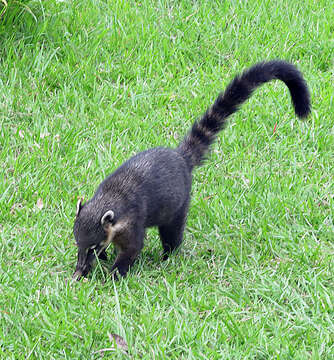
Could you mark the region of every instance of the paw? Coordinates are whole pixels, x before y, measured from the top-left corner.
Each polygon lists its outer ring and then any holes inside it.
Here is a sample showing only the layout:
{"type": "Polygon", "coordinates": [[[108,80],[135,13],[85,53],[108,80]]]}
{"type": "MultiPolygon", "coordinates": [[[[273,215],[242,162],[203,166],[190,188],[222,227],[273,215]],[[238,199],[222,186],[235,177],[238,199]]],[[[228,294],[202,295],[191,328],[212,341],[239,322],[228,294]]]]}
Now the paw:
{"type": "Polygon", "coordinates": [[[169,257],[171,254],[171,252],[169,251],[167,252],[163,252],[162,257],[162,261],[166,261],[169,257]]]}
{"type": "Polygon", "coordinates": [[[105,260],[104,261],[108,260],[108,258],[107,254],[105,250],[104,250],[99,254],[98,258],[101,260],[105,260]]]}
{"type": "Polygon", "coordinates": [[[112,271],[110,275],[112,280],[114,280],[116,282],[120,281],[119,280],[119,276],[117,275],[117,271],[115,270],[113,271],[112,271]]]}

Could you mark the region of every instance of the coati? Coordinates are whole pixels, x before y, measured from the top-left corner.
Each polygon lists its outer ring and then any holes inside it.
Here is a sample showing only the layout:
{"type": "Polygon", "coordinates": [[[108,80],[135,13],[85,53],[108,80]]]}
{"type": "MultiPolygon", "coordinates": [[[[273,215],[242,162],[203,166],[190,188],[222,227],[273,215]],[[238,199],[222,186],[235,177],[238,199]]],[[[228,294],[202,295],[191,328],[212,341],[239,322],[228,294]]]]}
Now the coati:
{"type": "Polygon", "coordinates": [[[125,276],[143,247],[143,242],[146,228],[154,226],[158,227],[163,249],[163,258],[167,259],[170,253],[181,245],[189,204],[193,169],[201,164],[210,146],[214,141],[218,133],[225,127],[228,117],[238,110],[239,106],[249,98],[257,87],[274,79],[282,80],[289,89],[296,115],[302,119],[310,113],[310,97],[308,87],[301,73],[292,64],[279,60],[257,63],[231,81],[224,92],[220,94],[213,104],[199,120],[195,122],[189,132],[175,149],[159,147],[144,151],[132,157],[117,169],[100,184],[93,197],[85,203],[78,201],[74,230],[74,234],[78,250],[77,264],[73,278],[79,279],[90,271],[96,256],[106,260],[106,249],[111,242],[115,245],[118,254],[110,272],[118,270],[120,276],[125,276]]]}

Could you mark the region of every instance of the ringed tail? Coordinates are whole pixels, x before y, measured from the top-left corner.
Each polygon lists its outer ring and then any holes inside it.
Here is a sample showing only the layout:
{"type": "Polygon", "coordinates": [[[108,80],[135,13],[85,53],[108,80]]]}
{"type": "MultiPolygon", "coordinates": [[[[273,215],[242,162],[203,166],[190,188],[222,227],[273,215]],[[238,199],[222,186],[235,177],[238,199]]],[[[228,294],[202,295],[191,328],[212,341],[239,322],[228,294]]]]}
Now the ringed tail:
{"type": "Polygon", "coordinates": [[[279,60],[258,63],[246,70],[240,75],[236,76],[229,84],[224,93],[221,93],[210,108],[205,113],[200,120],[196,121],[189,132],[180,144],[177,150],[186,160],[190,169],[201,164],[210,146],[215,140],[219,132],[226,126],[227,118],[238,110],[240,106],[251,96],[254,90],[263,84],[275,79],[283,81],[289,89],[292,101],[296,115],[300,118],[304,118],[308,116],[311,110],[310,99],[310,95],[307,84],[299,70],[293,65],[287,62],[279,60]]]}

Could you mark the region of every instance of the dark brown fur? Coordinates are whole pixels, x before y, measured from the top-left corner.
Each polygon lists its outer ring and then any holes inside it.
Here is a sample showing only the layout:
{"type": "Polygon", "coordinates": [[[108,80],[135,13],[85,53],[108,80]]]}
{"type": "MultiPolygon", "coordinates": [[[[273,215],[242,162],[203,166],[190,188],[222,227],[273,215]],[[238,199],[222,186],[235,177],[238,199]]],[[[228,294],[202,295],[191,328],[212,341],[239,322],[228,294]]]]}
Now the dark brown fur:
{"type": "Polygon", "coordinates": [[[106,258],[105,250],[110,243],[114,244],[118,254],[111,271],[116,270],[124,277],[142,249],[146,227],[158,226],[163,248],[164,259],[181,244],[189,206],[193,167],[200,165],[219,131],[223,129],[229,116],[238,110],[239,106],[248,99],[257,87],[273,79],[278,79],[284,82],[289,89],[296,114],[300,117],[306,117],[310,111],[310,98],[307,86],[300,72],[291,64],[281,61],[258,63],[235,78],[227,87],[224,93],[220,95],[199,121],[195,122],[188,134],[176,149],[158,147],[139,153],[127,161],[101,183],[93,197],[84,204],[78,203],[77,214],[74,226],[74,234],[78,248],[78,260],[74,277],[79,278],[86,275],[90,270],[97,254],[101,258],[106,258]]]}

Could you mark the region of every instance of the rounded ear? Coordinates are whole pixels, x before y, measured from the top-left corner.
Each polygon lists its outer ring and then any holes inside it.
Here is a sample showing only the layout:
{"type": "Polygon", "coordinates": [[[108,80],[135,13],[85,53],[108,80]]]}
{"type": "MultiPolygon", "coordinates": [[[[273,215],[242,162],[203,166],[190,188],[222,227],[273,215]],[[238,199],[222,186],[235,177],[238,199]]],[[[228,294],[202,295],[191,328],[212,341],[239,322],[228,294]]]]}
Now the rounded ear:
{"type": "Polygon", "coordinates": [[[78,216],[83,206],[82,202],[83,200],[83,198],[80,198],[77,203],[76,208],[76,216],[78,216]]]}
{"type": "Polygon", "coordinates": [[[112,210],[108,210],[102,217],[101,220],[101,224],[103,228],[107,228],[108,226],[108,225],[112,224],[114,217],[114,212],[112,210]]]}

